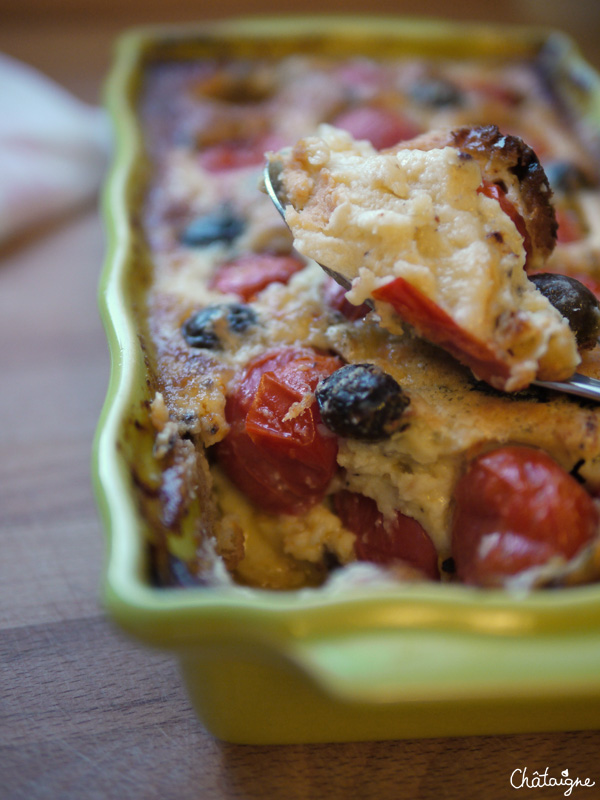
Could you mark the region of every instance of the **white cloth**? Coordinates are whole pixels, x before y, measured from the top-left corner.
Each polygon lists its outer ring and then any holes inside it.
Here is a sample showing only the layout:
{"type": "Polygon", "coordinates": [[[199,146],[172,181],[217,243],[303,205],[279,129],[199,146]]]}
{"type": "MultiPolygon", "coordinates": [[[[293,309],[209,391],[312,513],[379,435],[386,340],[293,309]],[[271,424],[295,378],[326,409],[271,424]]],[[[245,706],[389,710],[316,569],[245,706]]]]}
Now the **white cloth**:
{"type": "Polygon", "coordinates": [[[0,54],[0,243],[29,226],[58,215],[85,202],[96,193],[104,175],[111,147],[110,125],[104,109],[86,104],[36,70],[5,55],[0,54]]]}

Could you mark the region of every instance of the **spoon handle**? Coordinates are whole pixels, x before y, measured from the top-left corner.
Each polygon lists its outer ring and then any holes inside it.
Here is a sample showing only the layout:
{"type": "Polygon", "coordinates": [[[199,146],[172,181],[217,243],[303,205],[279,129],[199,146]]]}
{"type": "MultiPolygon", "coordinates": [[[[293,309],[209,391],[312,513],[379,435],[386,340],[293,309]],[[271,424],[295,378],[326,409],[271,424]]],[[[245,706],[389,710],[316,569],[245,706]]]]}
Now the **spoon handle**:
{"type": "Polygon", "coordinates": [[[533,385],[566,393],[575,395],[600,402],[600,380],[594,379],[578,373],[575,373],[571,378],[565,381],[533,381],[533,385]]]}
{"type": "MultiPolygon", "coordinates": [[[[263,175],[263,181],[266,192],[281,216],[285,221],[285,208],[278,195],[279,179],[279,175],[282,165],[279,161],[267,161],[264,168],[263,175]]],[[[351,289],[351,282],[343,276],[331,269],[321,264],[318,264],[324,271],[346,290],[351,289]]],[[[374,305],[372,300],[366,299],[366,304],[372,307],[374,305]]]]}

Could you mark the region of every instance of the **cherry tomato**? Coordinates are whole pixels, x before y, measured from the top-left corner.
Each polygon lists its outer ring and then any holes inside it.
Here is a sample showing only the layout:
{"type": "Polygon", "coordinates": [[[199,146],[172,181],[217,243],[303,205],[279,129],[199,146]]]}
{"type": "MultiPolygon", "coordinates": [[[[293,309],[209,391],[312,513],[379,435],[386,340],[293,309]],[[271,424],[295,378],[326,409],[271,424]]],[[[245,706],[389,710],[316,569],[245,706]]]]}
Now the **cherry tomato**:
{"type": "Polygon", "coordinates": [[[439,576],[437,552],[429,536],[423,528],[415,519],[398,512],[394,519],[386,520],[378,509],[374,500],[363,495],[342,490],[334,496],[334,505],[336,512],[347,529],[356,534],[355,552],[358,560],[387,565],[400,561],[404,562],[416,568],[429,578],[437,580],[439,576]]]}
{"type": "Polygon", "coordinates": [[[210,285],[224,293],[237,295],[245,302],[249,302],[254,299],[257,294],[272,283],[277,282],[286,284],[293,274],[304,268],[305,264],[300,258],[290,255],[282,255],[266,253],[249,253],[220,265],[210,285]]]}
{"type": "Polygon", "coordinates": [[[477,376],[495,386],[501,386],[507,379],[510,373],[509,366],[496,355],[492,349],[463,329],[442,309],[419,290],[403,278],[399,277],[373,291],[373,297],[391,304],[397,313],[426,339],[440,346],[464,364],[470,367],[477,376]]]}
{"type": "Polygon", "coordinates": [[[363,106],[348,110],[343,112],[334,119],[332,124],[350,133],[357,140],[367,139],[378,150],[391,147],[402,141],[410,140],[422,132],[416,124],[399,113],[389,109],[363,106]]]}
{"type": "Polygon", "coordinates": [[[515,225],[519,234],[522,236],[526,255],[525,267],[531,251],[531,240],[523,217],[517,210],[513,203],[508,199],[505,191],[498,185],[484,180],[482,184],[477,191],[498,202],[503,212],[508,215],[515,225]]]}
{"type": "Polygon", "coordinates": [[[337,440],[322,424],[316,402],[310,397],[319,381],[341,367],[343,363],[336,357],[320,355],[309,349],[287,347],[260,356],[249,364],[226,404],[226,418],[231,427],[227,437],[215,446],[218,461],[234,483],[261,509],[273,513],[300,514],[322,499],[336,470],[337,440]],[[294,409],[296,403],[303,404],[294,409]]]}
{"type": "Polygon", "coordinates": [[[264,163],[266,150],[279,150],[286,142],[280,137],[273,134],[249,139],[223,141],[205,148],[199,154],[200,165],[209,172],[218,172],[255,166],[264,163]]]}
{"type": "Polygon", "coordinates": [[[364,303],[358,306],[351,303],[346,299],[346,290],[332,278],[327,277],[324,287],[324,298],[326,303],[334,309],[340,312],[350,321],[355,321],[362,318],[368,314],[370,310],[369,306],[364,303]]]}
{"type": "Polygon", "coordinates": [[[584,488],[546,453],[526,446],[505,446],[480,456],[471,462],[466,472],[458,482],[455,493],[455,509],[452,531],[452,547],[458,578],[464,582],[479,585],[500,585],[503,579],[535,566],[542,565],[555,556],[570,559],[597,534],[599,518],[595,504],[584,488]]]}

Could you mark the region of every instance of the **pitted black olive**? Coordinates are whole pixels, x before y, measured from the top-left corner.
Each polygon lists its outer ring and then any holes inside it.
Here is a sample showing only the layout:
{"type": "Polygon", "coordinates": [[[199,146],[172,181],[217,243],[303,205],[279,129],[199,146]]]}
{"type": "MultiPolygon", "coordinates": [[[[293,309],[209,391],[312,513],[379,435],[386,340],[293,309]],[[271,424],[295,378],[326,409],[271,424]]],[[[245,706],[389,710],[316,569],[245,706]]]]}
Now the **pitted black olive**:
{"type": "Polygon", "coordinates": [[[216,350],[222,348],[222,336],[228,333],[241,334],[257,322],[256,312],[249,306],[235,303],[208,306],[196,312],[186,320],[182,327],[182,334],[191,347],[216,350]]]}
{"type": "Polygon", "coordinates": [[[535,284],[538,289],[567,320],[576,337],[577,344],[580,349],[590,349],[594,347],[600,334],[600,305],[593,292],[577,280],[569,276],[549,273],[542,273],[530,276],[530,280],[535,284]]]}
{"type": "Polygon", "coordinates": [[[389,438],[402,424],[401,418],[410,401],[397,382],[380,368],[372,364],[348,364],[333,373],[318,384],[315,394],[323,423],[335,434],[347,438],[373,442],[389,438]]]}
{"type": "Polygon", "coordinates": [[[245,227],[244,221],[234,214],[229,207],[225,206],[216,212],[199,217],[190,222],[181,234],[180,239],[183,244],[192,247],[207,246],[216,242],[230,243],[242,233],[245,227]]]}
{"type": "Polygon", "coordinates": [[[453,107],[460,106],[463,100],[462,94],[459,88],[449,81],[441,78],[422,80],[413,85],[410,94],[415,101],[424,106],[428,106],[434,108],[453,107]]]}
{"type": "Polygon", "coordinates": [[[544,165],[544,170],[553,191],[562,194],[567,194],[591,187],[591,181],[582,169],[577,165],[571,162],[565,161],[553,161],[544,165]]]}

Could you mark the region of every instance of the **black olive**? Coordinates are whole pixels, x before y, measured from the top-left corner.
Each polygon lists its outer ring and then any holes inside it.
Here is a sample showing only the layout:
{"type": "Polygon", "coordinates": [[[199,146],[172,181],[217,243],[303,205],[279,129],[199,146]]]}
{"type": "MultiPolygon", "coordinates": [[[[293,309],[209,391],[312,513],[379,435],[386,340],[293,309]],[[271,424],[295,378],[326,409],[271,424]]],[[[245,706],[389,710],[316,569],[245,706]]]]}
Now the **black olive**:
{"type": "Polygon", "coordinates": [[[555,192],[565,194],[573,193],[581,189],[589,188],[591,185],[591,181],[582,169],[577,165],[571,162],[565,161],[554,161],[544,165],[545,172],[551,187],[555,192]]]}
{"type": "Polygon", "coordinates": [[[341,437],[373,442],[388,438],[401,426],[401,418],[410,401],[397,382],[389,375],[374,364],[349,364],[336,371],[318,384],[315,394],[323,423],[333,432],[341,437]]]}
{"type": "Polygon", "coordinates": [[[196,218],[181,232],[180,239],[183,244],[192,247],[206,246],[218,242],[229,244],[244,231],[244,221],[234,214],[229,207],[225,206],[218,211],[196,218]]]}
{"type": "Polygon", "coordinates": [[[214,350],[221,349],[222,343],[219,334],[219,326],[225,324],[229,332],[236,334],[244,333],[247,329],[256,323],[256,313],[250,306],[234,303],[208,306],[196,312],[186,320],[182,327],[182,333],[189,345],[196,348],[210,349],[214,350]]]}
{"type": "Polygon", "coordinates": [[[567,320],[576,337],[579,349],[590,349],[594,347],[600,334],[600,305],[593,292],[577,280],[569,276],[549,273],[540,273],[529,277],[538,289],[567,320]]]}
{"type": "Polygon", "coordinates": [[[459,88],[449,81],[441,78],[436,79],[423,80],[413,85],[410,92],[413,99],[420,104],[426,106],[436,108],[461,106],[462,100],[462,94],[459,88]]]}
{"type": "Polygon", "coordinates": [[[227,321],[231,331],[238,334],[245,332],[257,322],[257,315],[253,308],[247,305],[233,303],[228,306],[227,321]]]}
{"type": "Polygon", "coordinates": [[[454,558],[450,557],[441,562],[441,567],[442,571],[448,574],[453,574],[456,572],[456,568],[454,558]]]}

